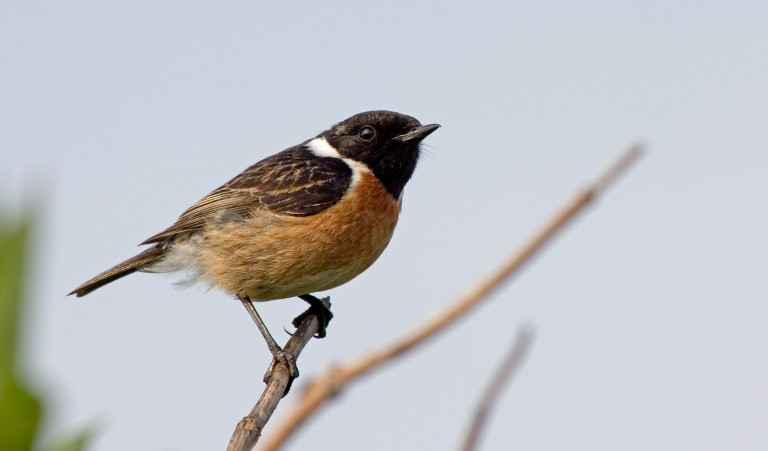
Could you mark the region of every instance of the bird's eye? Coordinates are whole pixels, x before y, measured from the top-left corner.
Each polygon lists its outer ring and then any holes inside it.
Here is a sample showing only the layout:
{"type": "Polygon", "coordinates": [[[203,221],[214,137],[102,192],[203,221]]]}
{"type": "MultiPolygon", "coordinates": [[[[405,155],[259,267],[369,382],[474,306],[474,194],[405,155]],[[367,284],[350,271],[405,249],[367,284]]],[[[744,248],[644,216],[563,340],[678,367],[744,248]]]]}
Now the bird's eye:
{"type": "Polygon", "coordinates": [[[365,126],[359,131],[358,135],[361,139],[366,140],[370,140],[374,137],[375,133],[375,130],[370,126],[365,126]]]}

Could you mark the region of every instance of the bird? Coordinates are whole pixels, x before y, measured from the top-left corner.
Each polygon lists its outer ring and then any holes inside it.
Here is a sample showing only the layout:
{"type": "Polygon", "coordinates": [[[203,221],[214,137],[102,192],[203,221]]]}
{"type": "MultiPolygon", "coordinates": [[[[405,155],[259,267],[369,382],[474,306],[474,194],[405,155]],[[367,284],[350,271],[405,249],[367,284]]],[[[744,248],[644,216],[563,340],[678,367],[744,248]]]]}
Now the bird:
{"type": "Polygon", "coordinates": [[[184,272],[188,275],[181,285],[205,284],[219,289],[241,301],[259,328],[273,357],[273,365],[280,361],[287,365],[292,378],[299,377],[295,361],[278,346],[261,319],[253,303],[297,297],[309,303],[310,308],[292,322],[296,327],[309,315],[317,315],[320,324],[316,337],[323,338],[332,315],[328,307],[311,293],[329,290],[350,281],[371,266],[390,242],[401,210],[404,187],[411,178],[420,156],[422,140],[439,128],[439,124],[423,125],[413,117],[395,112],[379,110],[355,114],[314,137],[255,163],[184,211],[174,224],[140,243],[151,247],[97,275],[73,290],[69,295],[84,296],[105,285],[135,272],[159,273],[184,272]]]}

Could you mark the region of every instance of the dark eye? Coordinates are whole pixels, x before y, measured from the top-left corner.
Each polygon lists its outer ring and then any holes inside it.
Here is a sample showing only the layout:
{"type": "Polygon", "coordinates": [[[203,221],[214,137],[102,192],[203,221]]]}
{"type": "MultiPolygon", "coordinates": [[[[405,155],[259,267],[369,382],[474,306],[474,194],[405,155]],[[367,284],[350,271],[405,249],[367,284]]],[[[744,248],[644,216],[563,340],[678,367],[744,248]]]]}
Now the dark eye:
{"type": "Polygon", "coordinates": [[[371,140],[375,135],[375,130],[370,126],[365,126],[359,131],[358,135],[361,139],[366,140],[371,140]]]}

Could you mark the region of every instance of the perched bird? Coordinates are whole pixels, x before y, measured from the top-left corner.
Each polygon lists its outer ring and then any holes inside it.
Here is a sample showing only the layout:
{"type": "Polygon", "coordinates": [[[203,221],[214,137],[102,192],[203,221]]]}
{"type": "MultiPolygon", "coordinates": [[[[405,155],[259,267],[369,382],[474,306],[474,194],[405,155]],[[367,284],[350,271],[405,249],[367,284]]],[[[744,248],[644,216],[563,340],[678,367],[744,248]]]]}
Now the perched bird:
{"type": "Polygon", "coordinates": [[[275,342],[259,317],[252,303],[298,296],[310,304],[310,309],[293,321],[296,326],[308,315],[317,314],[320,324],[319,337],[325,336],[325,329],[332,316],[330,310],[311,293],[330,289],[346,283],[367,269],[380,255],[389,243],[398,219],[404,187],[413,174],[419,157],[421,141],[438,128],[438,124],[422,125],[414,117],[387,111],[372,111],[354,115],[307,141],[261,160],[187,209],[173,225],[141,243],[152,247],[90,279],[70,293],[79,297],[136,271],[156,273],[188,271],[188,284],[207,283],[237,297],[248,310],[262,333],[275,359],[287,363],[293,377],[299,375],[294,363],[275,342]]]}

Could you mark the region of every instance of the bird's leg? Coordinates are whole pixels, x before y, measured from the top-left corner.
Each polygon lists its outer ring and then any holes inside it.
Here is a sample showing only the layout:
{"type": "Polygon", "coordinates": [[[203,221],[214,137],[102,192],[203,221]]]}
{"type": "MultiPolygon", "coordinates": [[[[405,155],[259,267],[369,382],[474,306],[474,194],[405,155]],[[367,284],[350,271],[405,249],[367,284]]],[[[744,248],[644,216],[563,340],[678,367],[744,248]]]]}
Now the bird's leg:
{"type": "Polygon", "coordinates": [[[273,356],[273,361],[263,379],[267,382],[272,373],[274,366],[278,363],[282,363],[286,365],[289,370],[291,380],[297,378],[299,375],[295,359],[291,354],[283,350],[275,341],[257,312],[251,300],[246,296],[237,296],[242,303],[256,324],[264,338],[270,351],[273,356]]]}
{"type": "Polygon", "coordinates": [[[310,308],[295,318],[292,323],[296,328],[310,315],[314,315],[318,318],[319,324],[318,331],[315,337],[318,338],[324,338],[326,335],[326,329],[333,315],[329,308],[318,298],[310,294],[300,295],[299,297],[310,304],[310,308]]]}

